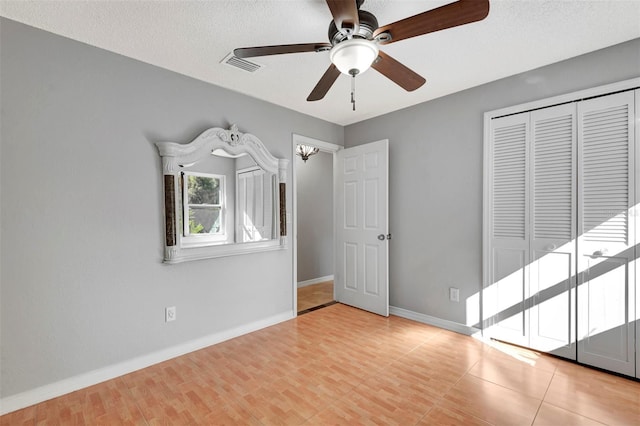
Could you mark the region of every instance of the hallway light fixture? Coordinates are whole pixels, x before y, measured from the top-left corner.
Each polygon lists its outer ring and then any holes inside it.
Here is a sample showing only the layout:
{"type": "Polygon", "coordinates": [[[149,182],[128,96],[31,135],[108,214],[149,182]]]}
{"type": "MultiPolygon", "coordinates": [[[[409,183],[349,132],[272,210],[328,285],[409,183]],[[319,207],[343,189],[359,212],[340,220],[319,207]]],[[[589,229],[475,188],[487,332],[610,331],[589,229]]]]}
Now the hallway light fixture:
{"type": "Polygon", "coordinates": [[[311,156],[319,152],[319,148],[307,145],[298,144],[296,147],[296,154],[300,156],[305,163],[308,159],[311,156]]]}

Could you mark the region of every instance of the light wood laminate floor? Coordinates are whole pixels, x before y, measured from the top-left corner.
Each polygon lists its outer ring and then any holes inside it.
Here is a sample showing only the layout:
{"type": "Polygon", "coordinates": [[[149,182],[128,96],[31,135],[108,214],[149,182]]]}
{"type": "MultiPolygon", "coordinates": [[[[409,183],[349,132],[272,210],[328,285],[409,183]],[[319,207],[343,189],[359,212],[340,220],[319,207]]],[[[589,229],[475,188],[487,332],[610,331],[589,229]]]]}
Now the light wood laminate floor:
{"type": "Polygon", "coordinates": [[[297,289],[298,295],[298,312],[300,313],[309,309],[332,302],[334,301],[333,292],[333,280],[307,286],[301,287],[297,289]]]}
{"type": "Polygon", "coordinates": [[[385,318],[342,305],[335,304],[288,321],[1,417],[1,425],[66,424],[205,425],[228,424],[257,425],[482,425],[493,424],[516,425],[636,425],[640,424],[640,383],[583,367],[548,356],[502,344],[487,344],[470,337],[393,316],[385,318]]]}

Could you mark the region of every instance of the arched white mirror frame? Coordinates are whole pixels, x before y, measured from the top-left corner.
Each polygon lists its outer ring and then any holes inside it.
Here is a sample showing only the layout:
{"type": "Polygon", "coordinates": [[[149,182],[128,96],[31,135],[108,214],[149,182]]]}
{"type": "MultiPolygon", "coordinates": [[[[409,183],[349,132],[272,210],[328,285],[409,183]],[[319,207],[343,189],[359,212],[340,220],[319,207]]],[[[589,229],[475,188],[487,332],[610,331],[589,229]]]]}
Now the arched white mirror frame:
{"type": "Polygon", "coordinates": [[[263,251],[283,249],[287,247],[286,228],[286,211],[285,190],[288,160],[275,158],[266,148],[260,139],[253,135],[239,132],[237,125],[232,125],[230,129],[212,128],[206,130],[190,143],[182,144],[171,142],[155,142],[156,146],[162,159],[162,167],[164,190],[165,243],[164,262],[170,264],[196,260],[263,251]],[[273,205],[274,231],[277,235],[272,239],[253,242],[220,244],[212,244],[195,247],[186,247],[183,242],[184,237],[179,226],[182,208],[181,188],[179,183],[181,168],[197,162],[219,150],[224,151],[228,156],[235,157],[247,154],[265,171],[274,175],[276,180],[273,194],[273,205]]]}

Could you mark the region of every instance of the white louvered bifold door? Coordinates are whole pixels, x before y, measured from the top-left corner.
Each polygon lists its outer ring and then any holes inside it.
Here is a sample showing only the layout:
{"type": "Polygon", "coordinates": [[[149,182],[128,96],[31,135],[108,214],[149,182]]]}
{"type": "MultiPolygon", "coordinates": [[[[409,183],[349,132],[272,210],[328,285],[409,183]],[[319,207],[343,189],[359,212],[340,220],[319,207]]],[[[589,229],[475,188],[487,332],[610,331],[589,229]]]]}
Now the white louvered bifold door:
{"type": "Polygon", "coordinates": [[[528,282],[526,268],[529,255],[529,180],[528,176],[529,158],[527,151],[529,143],[529,114],[525,113],[499,118],[492,120],[491,135],[492,142],[488,148],[485,158],[490,162],[488,166],[490,173],[485,185],[485,196],[489,204],[489,220],[485,223],[489,246],[485,261],[485,274],[483,298],[484,335],[522,345],[528,345],[528,313],[525,306],[528,282]]]}
{"type": "Polygon", "coordinates": [[[578,153],[579,157],[578,230],[578,361],[584,363],[631,376],[635,376],[635,235],[633,210],[634,206],[634,93],[630,91],[580,102],[578,106],[578,153]]]}
{"type": "Polygon", "coordinates": [[[566,104],[531,112],[531,196],[532,200],[531,223],[531,257],[529,265],[530,280],[528,304],[530,308],[530,347],[571,359],[576,359],[575,334],[575,263],[576,207],[576,143],[575,104],[566,104]]]}

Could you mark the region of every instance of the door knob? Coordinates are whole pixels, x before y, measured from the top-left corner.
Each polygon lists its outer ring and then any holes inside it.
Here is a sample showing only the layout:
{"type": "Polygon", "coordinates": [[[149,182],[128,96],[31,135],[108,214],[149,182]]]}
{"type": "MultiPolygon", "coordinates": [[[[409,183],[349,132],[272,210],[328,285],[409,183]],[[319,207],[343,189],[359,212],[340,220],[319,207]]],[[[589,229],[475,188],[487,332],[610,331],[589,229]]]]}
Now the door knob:
{"type": "Polygon", "coordinates": [[[379,234],[377,238],[379,239],[377,240],[384,241],[386,238],[387,237],[383,234],[379,234]]]}
{"type": "Polygon", "coordinates": [[[597,258],[605,256],[608,251],[605,247],[604,249],[594,251],[592,255],[590,257],[594,259],[597,258]]]}

